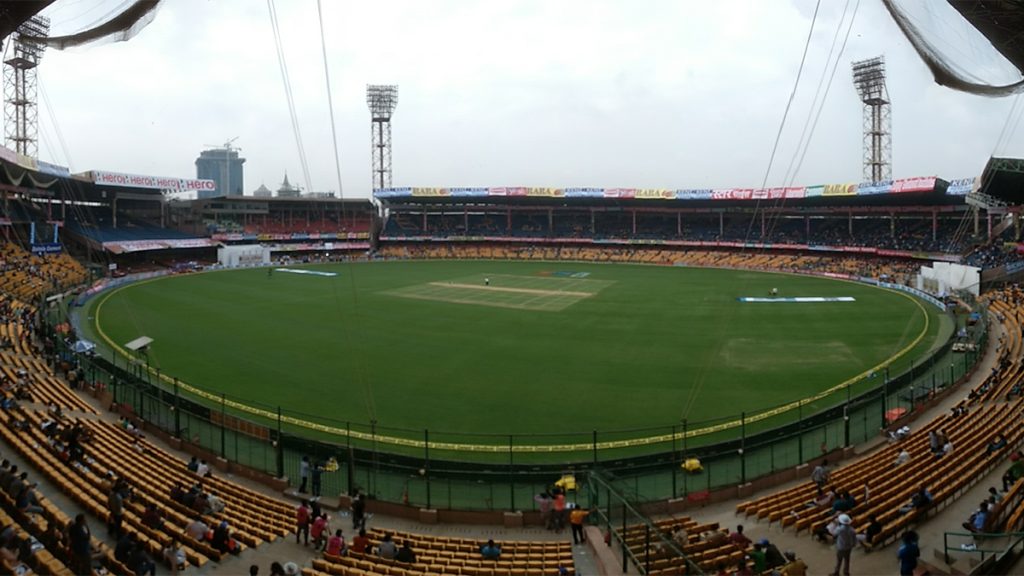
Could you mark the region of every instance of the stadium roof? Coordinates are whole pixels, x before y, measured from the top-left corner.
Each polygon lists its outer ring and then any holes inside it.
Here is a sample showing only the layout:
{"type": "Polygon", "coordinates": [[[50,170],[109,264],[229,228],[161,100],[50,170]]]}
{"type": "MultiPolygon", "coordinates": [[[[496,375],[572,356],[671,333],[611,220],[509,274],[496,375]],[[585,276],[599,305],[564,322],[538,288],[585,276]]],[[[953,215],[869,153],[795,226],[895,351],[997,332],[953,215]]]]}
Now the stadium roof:
{"type": "Polygon", "coordinates": [[[981,178],[981,190],[990,195],[1006,202],[1011,205],[1024,205],[1024,159],[1010,158],[999,158],[993,157],[988,161],[981,178]]]}
{"type": "Polygon", "coordinates": [[[0,1],[0,38],[5,39],[13,33],[20,25],[32,17],[54,2],[54,0],[16,0],[14,1],[0,1]]]}
{"type": "Polygon", "coordinates": [[[1020,71],[1024,72],[1024,0],[947,0],[951,6],[963,15],[965,19],[990,41],[994,48],[999,52],[1020,71]]]}

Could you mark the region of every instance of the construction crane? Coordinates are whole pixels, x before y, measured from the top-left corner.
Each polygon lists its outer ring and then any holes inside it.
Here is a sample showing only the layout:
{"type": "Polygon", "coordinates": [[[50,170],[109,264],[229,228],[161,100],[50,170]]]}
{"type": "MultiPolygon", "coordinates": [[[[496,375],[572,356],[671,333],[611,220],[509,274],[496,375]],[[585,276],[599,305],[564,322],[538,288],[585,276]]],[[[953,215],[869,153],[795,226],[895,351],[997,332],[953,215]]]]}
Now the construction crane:
{"type": "Polygon", "coordinates": [[[239,152],[243,149],[239,147],[234,147],[233,143],[240,138],[237,136],[227,140],[223,145],[215,145],[205,144],[204,146],[211,149],[222,149],[226,152],[224,153],[225,167],[225,176],[223,193],[226,195],[230,195],[230,156],[231,152],[239,152]]]}

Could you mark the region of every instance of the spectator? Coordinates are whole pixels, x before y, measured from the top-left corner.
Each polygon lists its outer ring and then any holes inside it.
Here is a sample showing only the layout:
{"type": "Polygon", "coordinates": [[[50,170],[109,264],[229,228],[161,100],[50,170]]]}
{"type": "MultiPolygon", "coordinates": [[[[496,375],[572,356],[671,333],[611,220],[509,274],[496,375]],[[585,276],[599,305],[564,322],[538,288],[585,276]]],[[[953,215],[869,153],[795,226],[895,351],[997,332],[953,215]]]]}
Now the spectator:
{"type": "Polygon", "coordinates": [[[280,563],[275,561],[271,563],[270,570],[270,576],[285,576],[284,567],[280,563]]]}
{"type": "Polygon", "coordinates": [[[553,502],[549,493],[546,491],[534,496],[534,500],[537,504],[538,510],[540,512],[542,521],[546,529],[552,529],[553,525],[551,515],[551,511],[553,502]]]}
{"type": "Polygon", "coordinates": [[[922,485],[919,490],[915,492],[908,504],[900,508],[900,513],[905,514],[914,510],[922,511],[931,505],[933,498],[926,486],[922,485]]]}
{"type": "Polygon", "coordinates": [[[403,540],[402,547],[398,551],[396,557],[396,561],[410,564],[415,563],[416,559],[415,555],[412,549],[409,540],[403,540]]]}
{"type": "Polygon", "coordinates": [[[842,513],[839,517],[839,526],[836,530],[835,537],[836,564],[832,574],[838,575],[842,572],[845,576],[850,576],[850,559],[852,551],[857,543],[856,533],[852,527],[852,520],[850,516],[842,513]]]}
{"type": "Polygon", "coordinates": [[[161,528],[163,524],[163,517],[159,510],[154,503],[148,503],[140,519],[143,525],[157,530],[161,528]]]}
{"type": "Polygon", "coordinates": [[[858,540],[866,547],[875,544],[875,538],[883,531],[883,526],[874,513],[869,516],[868,526],[863,534],[858,534],[858,540]]]}
{"type": "Polygon", "coordinates": [[[574,544],[581,544],[586,541],[583,526],[584,521],[590,512],[577,507],[570,512],[570,523],[572,534],[574,544]]]}
{"type": "Polygon", "coordinates": [[[907,531],[902,538],[902,542],[897,554],[900,565],[900,576],[912,576],[917,566],[920,553],[918,545],[918,536],[916,532],[912,531],[907,531]]]}
{"type": "Polygon", "coordinates": [[[776,546],[767,539],[761,539],[759,542],[763,549],[765,554],[767,568],[772,569],[778,568],[782,566],[786,563],[786,559],[776,546]]]}
{"type": "Polygon", "coordinates": [[[484,559],[493,560],[497,560],[501,554],[501,549],[491,538],[485,545],[481,547],[481,554],[484,559]]]}
{"type": "Polygon", "coordinates": [[[365,527],[365,502],[363,496],[357,488],[354,492],[352,499],[351,506],[353,521],[353,530],[359,530],[365,527]]]}
{"type": "Polygon", "coordinates": [[[378,556],[385,559],[392,560],[397,556],[397,547],[392,538],[391,533],[385,533],[382,540],[378,546],[377,552],[378,556]]]}
{"type": "Polygon", "coordinates": [[[116,538],[121,535],[121,526],[123,519],[124,512],[123,501],[124,499],[122,495],[120,481],[112,489],[108,495],[108,511],[109,515],[108,522],[108,533],[116,538]]]}
{"type": "Polygon", "coordinates": [[[555,529],[558,533],[563,529],[565,521],[566,501],[565,495],[563,491],[559,489],[555,491],[552,507],[552,521],[555,529]]]}
{"type": "Polygon", "coordinates": [[[1010,458],[1014,462],[1008,470],[1002,475],[1002,490],[1004,493],[1009,491],[1011,485],[1024,476],[1024,458],[1020,457],[1020,451],[1015,456],[1015,458],[1010,458]]]}
{"type": "Polygon", "coordinates": [[[334,535],[328,539],[325,552],[329,555],[338,556],[342,555],[345,549],[345,542],[342,529],[337,529],[334,535]]]}
{"type": "Polygon", "coordinates": [[[824,488],[828,481],[830,475],[828,471],[828,459],[823,459],[820,465],[816,466],[811,473],[811,478],[817,486],[818,495],[820,496],[824,493],[824,488]]]}
{"type": "Polygon", "coordinates": [[[168,545],[164,547],[162,552],[165,563],[174,570],[184,570],[187,565],[187,559],[184,551],[176,538],[172,538],[168,545]]]}
{"type": "Polygon", "coordinates": [[[327,534],[329,534],[328,520],[327,513],[322,513],[314,521],[310,531],[310,535],[313,540],[313,545],[316,550],[322,550],[326,544],[327,534]]]}
{"type": "Polygon", "coordinates": [[[306,493],[307,482],[309,477],[310,465],[309,456],[303,455],[300,464],[300,474],[301,482],[298,491],[301,494],[306,493]]]}
{"type": "Polygon", "coordinates": [[[1001,449],[1007,445],[1007,440],[1001,432],[996,434],[992,441],[988,444],[988,451],[993,452],[997,451],[1001,449]]]}
{"type": "Polygon", "coordinates": [[[206,539],[209,528],[200,516],[196,516],[190,524],[185,528],[185,534],[193,540],[202,542],[205,538],[206,539]]]}
{"type": "Polygon", "coordinates": [[[21,489],[15,499],[16,508],[21,512],[25,514],[42,514],[43,510],[40,506],[33,487],[37,484],[32,484],[21,489]]]}
{"type": "Polygon", "coordinates": [[[359,533],[354,539],[351,548],[352,551],[360,554],[369,553],[370,541],[366,534],[365,529],[360,529],[359,533]]]}
{"type": "Polygon", "coordinates": [[[998,503],[1003,500],[1003,495],[994,487],[990,487],[988,491],[990,496],[989,497],[990,501],[994,504],[998,503]]]}
{"type": "Polygon", "coordinates": [[[737,525],[736,530],[729,535],[728,539],[733,543],[742,549],[747,548],[753,542],[743,533],[744,529],[743,525],[737,525]]]}
{"type": "Polygon", "coordinates": [[[317,461],[312,467],[310,472],[311,478],[311,490],[314,497],[321,497],[321,479],[324,468],[323,464],[317,461]]]}
{"type": "Polygon", "coordinates": [[[765,571],[767,564],[766,556],[763,547],[760,543],[755,543],[750,551],[747,552],[747,556],[753,563],[753,572],[756,574],[760,574],[765,571]]]}
{"type": "Polygon", "coordinates": [[[785,555],[787,562],[782,568],[780,573],[784,576],[806,576],[808,567],[803,561],[797,558],[795,552],[786,550],[785,555]]]}
{"type": "Polygon", "coordinates": [[[961,525],[967,530],[973,533],[979,533],[984,532],[985,524],[989,514],[989,505],[987,501],[983,501],[979,506],[978,510],[971,514],[968,520],[961,525]]]}
{"type": "Polygon", "coordinates": [[[856,503],[855,500],[849,492],[844,490],[840,495],[840,497],[832,504],[832,513],[847,512],[853,509],[856,503]]]}
{"type": "Polygon", "coordinates": [[[205,460],[200,460],[196,470],[196,474],[201,478],[205,478],[211,475],[209,466],[205,460]]]}
{"type": "Polygon", "coordinates": [[[904,464],[910,460],[911,456],[907,449],[903,448],[900,453],[899,453],[895,462],[895,466],[900,466],[904,464]]]}
{"type": "Polygon", "coordinates": [[[309,542],[310,509],[309,509],[307,500],[302,500],[296,510],[296,543],[300,543],[300,537],[304,537],[304,545],[308,546],[309,542]]]}

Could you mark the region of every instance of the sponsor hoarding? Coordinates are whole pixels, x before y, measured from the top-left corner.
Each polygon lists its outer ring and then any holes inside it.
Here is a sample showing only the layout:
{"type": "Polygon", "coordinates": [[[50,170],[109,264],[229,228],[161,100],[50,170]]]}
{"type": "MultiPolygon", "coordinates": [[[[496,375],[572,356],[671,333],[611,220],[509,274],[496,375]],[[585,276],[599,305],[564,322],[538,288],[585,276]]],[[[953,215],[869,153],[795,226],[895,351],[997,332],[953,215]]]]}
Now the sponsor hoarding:
{"type": "Polygon", "coordinates": [[[175,178],[167,177],[149,176],[93,170],[91,174],[94,182],[99,185],[109,186],[181,191],[216,191],[216,185],[213,180],[175,178]]]}

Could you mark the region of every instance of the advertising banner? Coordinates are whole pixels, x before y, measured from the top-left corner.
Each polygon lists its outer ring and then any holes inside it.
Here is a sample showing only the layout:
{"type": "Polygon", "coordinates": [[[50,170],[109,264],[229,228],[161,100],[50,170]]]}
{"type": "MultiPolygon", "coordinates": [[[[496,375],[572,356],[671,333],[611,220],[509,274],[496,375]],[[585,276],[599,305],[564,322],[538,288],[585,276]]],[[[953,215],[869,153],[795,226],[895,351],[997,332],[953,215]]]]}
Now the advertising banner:
{"type": "Polygon", "coordinates": [[[57,243],[39,243],[37,244],[32,244],[31,248],[31,252],[36,255],[51,254],[56,254],[61,252],[62,250],[61,244],[57,243]]]}
{"type": "Polygon", "coordinates": [[[103,242],[103,248],[115,254],[154,250],[191,248],[212,247],[217,245],[217,242],[212,239],[206,238],[198,238],[194,239],[145,240],[133,241],[109,242],[103,242]]]}
{"type": "Polygon", "coordinates": [[[527,197],[541,197],[552,198],[563,197],[563,193],[562,189],[556,188],[527,188],[527,197]]]}
{"type": "Polygon", "coordinates": [[[458,188],[449,188],[450,195],[453,197],[484,197],[488,195],[488,189],[480,187],[462,187],[458,188]]]}
{"type": "Polygon", "coordinates": [[[38,161],[38,168],[39,172],[60,177],[70,177],[70,170],[66,167],[42,161],[38,161]]]}
{"type": "Polygon", "coordinates": [[[801,199],[805,197],[806,191],[806,187],[786,187],[785,190],[785,199],[801,199]]]}
{"type": "Polygon", "coordinates": [[[936,179],[935,177],[917,177],[919,178],[898,179],[893,182],[892,191],[894,193],[925,192],[934,190],[936,179]]]}
{"type": "Polygon", "coordinates": [[[408,187],[403,187],[399,188],[374,189],[373,194],[374,198],[391,198],[408,197],[412,195],[412,188],[408,187]]]}
{"type": "Polygon", "coordinates": [[[980,178],[972,177],[953,180],[951,180],[946,190],[946,195],[960,196],[964,196],[973,191],[979,183],[980,178]]]}
{"type": "Polygon", "coordinates": [[[597,188],[567,188],[563,190],[565,198],[599,198],[603,197],[603,189],[597,188]]]}
{"type": "Polygon", "coordinates": [[[858,185],[857,191],[857,195],[864,195],[887,194],[891,192],[893,183],[890,179],[886,181],[872,182],[865,182],[858,185]]]}
{"type": "Polygon", "coordinates": [[[674,191],[666,189],[636,189],[634,197],[638,199],[669,200],[675,199],[676,196],[674,191]]]}
{"type": "Polygon", "coordinates": [[[753,189],[716,189],[712,191],[712,199],[717,200],[751,200],[753,193],[753,189]]]}
{"type": "Polygon", "coordinates": [[[824,186],[823,193],[822,195],[827,197],[844,196],[852,196],[857,194],[857,184],[829,184],[824,186]]]}
{"type": "Polygon", "coordinates": [[[163,190],[186,191],[216,191],[216,183],[212,180],[187,179],[139,175],[93,170],[91,174],[94,182],[99,185],[163,190]]]}
{"type": "Polygon", "coordinates": [[[623,199],[631,199],[635,197],[636,189],[630,188],[612,188],[610,189],[604,189],[603,198],[623,199]]]}
{"type": "Polygon", "coordinates": [[[445,197],[449,196],[449,192],[447,188],[426,188],[414,187],[412,190],[412,197],[445,197]]]}
{"type": "Polygon", "coordinates": [[[680,189],[675,192],[677,200],[711,200],[713,191],[710,189],[680,189]]]}
{"type": "Polygon", "coordinates": [[[824,185],[806,186],[805,193],[805,198],[820,197],[824,195],[824,185]]]}

